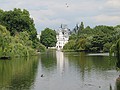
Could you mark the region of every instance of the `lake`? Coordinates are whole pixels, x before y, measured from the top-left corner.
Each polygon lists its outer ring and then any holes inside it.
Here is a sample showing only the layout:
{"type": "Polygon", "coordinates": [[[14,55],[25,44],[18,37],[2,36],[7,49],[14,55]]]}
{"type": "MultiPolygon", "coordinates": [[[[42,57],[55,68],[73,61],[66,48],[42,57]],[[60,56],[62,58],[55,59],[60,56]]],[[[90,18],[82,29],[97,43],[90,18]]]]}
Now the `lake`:
{"type": "Polygon", "coordinates": [[[15,58],[11,60],[0,60],[0,90],[118,90],[116,87],[116,80],[120,73],[116,68],[116,59],[114,56],[110,58],[108,54],[95,54],[79,52],[64,52],[52,50],[49,50],[48,52],[42,53],[38,56],[34,56],[25,58],[15,58]]]}

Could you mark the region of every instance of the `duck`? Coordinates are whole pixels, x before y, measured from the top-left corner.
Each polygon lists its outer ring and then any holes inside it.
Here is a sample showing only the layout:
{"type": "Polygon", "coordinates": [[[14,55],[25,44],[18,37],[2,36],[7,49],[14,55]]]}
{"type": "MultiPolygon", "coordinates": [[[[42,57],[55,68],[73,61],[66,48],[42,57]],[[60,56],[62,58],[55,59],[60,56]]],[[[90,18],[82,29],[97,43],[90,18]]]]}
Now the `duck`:
{"type": "Polygon", "coordinates": [[[45,75],[41,74],[41,78],[42,77],[45,75]]]}

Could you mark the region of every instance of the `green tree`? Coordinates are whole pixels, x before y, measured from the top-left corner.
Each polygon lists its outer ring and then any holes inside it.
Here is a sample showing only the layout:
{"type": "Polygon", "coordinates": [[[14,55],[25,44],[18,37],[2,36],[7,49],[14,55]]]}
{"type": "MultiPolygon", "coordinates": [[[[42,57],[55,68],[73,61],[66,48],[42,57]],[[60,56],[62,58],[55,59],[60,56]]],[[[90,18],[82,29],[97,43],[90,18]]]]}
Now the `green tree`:
{"type": "Polygon", "coordinates": [[[78,37],[83,29],[84,31],[84,25],[82,21],[81,23],[78,30],[78,37]]]}
{"type": "Polygon", "coordinates": [[[104,44],[103,49],[104,52],[109,52],[110,48],[112,45],[113,44],[108,42],[104,44]]]}
{"type": "Polygon", "coordinates": [[[38,44],[37,49],[38,52],[45,52],[46,51],[46,47],[44,45],[40,44],[38,44]]]}
{"type": "Polygon", "coordinates": [[[5,27],[1,25],[0,26],[0,56],[6,56],[7,55],[9,50],[8,49],[11,42],[11,37],[9,31],[7,31],[5,27]]]}
{"type": "Polygon", "coordinates": [[[79,28],[80,30],[84,30],[84,25],[82,21],[81,24],[79,28]]]}
{"type": "Polygon", "coordinates": [[[111,56],[113,52],[117,57],[118,61],[120,61],[120,39],[118,39],[115,44],[112,45],[110,49],[110,52],[111,56]]]}
{"type": "Polygon", "coordinates": [[[76,40],[77,39],[77,35],[75,34],[71,34],[69,38],[69,40],[76,40]]]}
{"type": "Polygon", "coordinates": [[[77,23],[74,29],[73,28],[72,34],[77,34],[78,32],[79,27],[77,23]]]}
{"type": "Polygon", "coordinates": [[[101,51],[103,50],[103,46],[105,43],[103,37],[105,36],[101,35],[96,35],[94,36],[93,37],[93,38],[91,42],[92,46],[91,50],[94,51],[98,51],[96,52],[101,51]]]}
{"type": "Polygon", "coordinates": [[[47,28],[41,32],[40,41],[40,42],[48,48],[49,47],[54,47],[56,44],[57,40],[56,35],[56,31],[55,31],[51,29],[47,28]]]}
{"type": "Polygon", "coordinates": [[[65,44],[63,48],[63,50],[74,50],[75,48],[74,49],[75,44],[75,40],[69,40],[71,41],[67,41],[69,42],[65,44]]]}
{"type": "Polygon", "coordinates": [[[80,38],[76,40],[75,47],[76,52],[77,51],[81,51],[85,50],[85,45],[87,40],[85,39],[87,38],[80,38]]]}
{"type": "Polygon", "coordinates": [[[14,37],[10,35],[10,33],[4,26],[0,25],[0,57],[17,57],[15,56],[19,57],[24,56],[36,55],[36,51],[33,49],[32,48],[32,42],[33,41],[29,40],[29,34],[26,32],[21,32],[15,35],[14,37]]]}
{"type": "Polygon", "coordinates": [[[14,36],[15,36],[16,33],[20,32],[27,31],[30,36],[29,38],[33,41],[37,38],[37,33],[33,19],[31,18],[29,12],[27,10],[23,9],[24,10],[18,9],[15,8],[12,12],[12,10],[8,11],[4,11],[0,10],[0,24],[6,27],[7,29],[8,30],[9,30],[11,35],[14,36]]]}

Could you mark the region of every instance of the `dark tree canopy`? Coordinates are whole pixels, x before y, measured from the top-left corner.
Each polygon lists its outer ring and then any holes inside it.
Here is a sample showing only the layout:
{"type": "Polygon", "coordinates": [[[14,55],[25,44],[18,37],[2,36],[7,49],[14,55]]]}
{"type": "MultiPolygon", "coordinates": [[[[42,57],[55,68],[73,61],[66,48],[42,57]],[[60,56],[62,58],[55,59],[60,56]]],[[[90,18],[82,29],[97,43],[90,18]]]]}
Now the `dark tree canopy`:
{"type": "Polygon", "coordinates": [[[30,18],[30,15],[28,11],[24,9],[23,10],[19,9],[14,8],[16,9],[8,11],[6,11],[0,10],[0,24],[6,27],[7,29],[8,30],[9,30],[11,35],[14,36],[15,36],[15,34],[20,32],[27,31],[29,33],[30,37],[30,38],[32,41],[36,39],[37,37],[36,38],[37,32],[35,28],[34,22],[32,18],[30,18]]]}
{"type": "Polygon", "coordinates": [[[55,46],[57,41],[56,36],[56,31],[55,31],[51,29],[47,28],[41,32],[40,41],[40,42],[48,48],[49,47],[54,47],[55,46]]]}

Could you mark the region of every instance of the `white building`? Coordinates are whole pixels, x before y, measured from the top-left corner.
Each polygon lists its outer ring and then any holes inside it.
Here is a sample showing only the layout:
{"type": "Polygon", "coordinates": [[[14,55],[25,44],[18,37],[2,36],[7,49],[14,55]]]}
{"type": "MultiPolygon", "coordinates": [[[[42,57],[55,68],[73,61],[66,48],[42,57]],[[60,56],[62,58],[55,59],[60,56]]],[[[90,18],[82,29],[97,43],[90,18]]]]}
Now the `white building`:
{"type": "Polygon", "coordinates": [[[69,29],[65,26],[63,27],[62,25],[61,27],[57,32],[56,38],[57,38],[56,48],[59,50],[63,49],[63,46],[68,42],[69,38],[69,29]]]}

